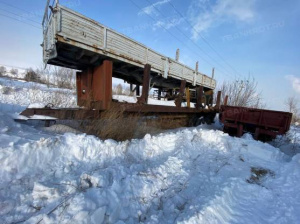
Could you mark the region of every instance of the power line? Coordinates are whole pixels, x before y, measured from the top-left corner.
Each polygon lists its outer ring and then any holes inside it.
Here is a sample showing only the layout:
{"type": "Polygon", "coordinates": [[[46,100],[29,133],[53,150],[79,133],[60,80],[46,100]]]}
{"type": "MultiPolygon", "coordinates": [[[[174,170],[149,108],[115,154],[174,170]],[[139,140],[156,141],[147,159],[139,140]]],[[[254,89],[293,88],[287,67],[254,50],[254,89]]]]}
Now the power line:
{"type": "MultiPolygon", "coordinates": [[[[225,70],[227,74],[228,75],[232,77],[233,77],[227,69],[216,60],[212,57],[197,44],[192,38],[188,36],[180,29],[175,25],[175,28],[183,35],[187,38],[197,47],[213,61],[225,70]]],[[[162,16],[163,14],[159,9],[158,10],[156,6],[152,6],[156,9],[154,10],[157,10],[162,16]]],[[[150,4],[152,4],[149,0],[145,0],[150,4]]],[[[171,22],[173,26],[175,24],[171,22]]],[[[198,53],[197,55],[199,55],[198,53]]]]}
{"type": "MultiPolygon", "coordinates": [[[[29,11],[26,10],[13,5],[5,2],[4,1],[0,1],[0,3],[1,3],[10,7],[23,11],[27,13],[32,14],[32,13],[33,12],[29,11]]],[[[40,17],[42,16],[37,16],[40,17]]]]}
{"type": "Polygon", "coordinates": [[[4,14],[0,13],[0,16],[6,17],[19,22],[29,25],[33,27],[41,30],[43,28],[39,27],[38,27],[34,25],[21,20],[15,18],[4,14]]]}
{"type": "MultiPolygon", "coordinates": [[[[213,67],[215,66],[213,65],[199,54],[193,50],[194,49],[189,48],[189,46],[183,42],[174,35],[167,29],[165,27],[161,26],[162,28],[178,41],[182,43],[185,46],[192,52],[196,55],[200,57],[201,59],[209,64],[213,67]]],[[[142,10],[142,8],[136,4],[133,0],[129,0],[132,4],[136,6],[139,10],[142,10]]],[[[159,22],[156,19],[151,16],[152,15],[147,14],[150,18],[156,22],[159,22]]],[[[221,73],[224,73],[222,70],[221,73]]]]}
{"type": "MultiPolygon", "coordinates": [[[[161,26],[162,28],[177,40],[182,43],[188,48],[190,48],[178,38],[174,35],[168,30],[164,27],[162,26],[161,26]]],[[[133,0],[129,0],[132,4],[136,6],[139,10],[142,10],[141,7],[136,4],[133,0]]],[[[209,64],[213,66],[211,63],[204,58],[203,59],[201,55],[200,57],[209,64]]],[[[150,18],[156,22],[157,22],[157,20],[151,16],[147,14],[150,18]]],[[[198,55],[196,52],[190,49],[192,52],[198,55]]]]}
{"type": "Polygon", "coordinates": [[[226,61],[222,55],[205,39],[207,38],[204,38],[202,34],[198,32],[190,22],[181,14],[179,10],[177,10],[173,4],[169,1],[168,2],[177,13],[184,19],[186,23],[188,23],[191,28],[196,32],[207,45],[220,57],[225,63],[226,64],[235,72],[239,75],[240,75],[238,71],[226,61]]]}
{"type": "Polygon", "coordinates": [[[24,18],[26,17],[17,14],[13,12],[0,8],[0,10],[2,10],[3,11],[11,14],[25,19],[38,24],[40,25],[41,23],[36,21],[29,18],[24,18]]]}

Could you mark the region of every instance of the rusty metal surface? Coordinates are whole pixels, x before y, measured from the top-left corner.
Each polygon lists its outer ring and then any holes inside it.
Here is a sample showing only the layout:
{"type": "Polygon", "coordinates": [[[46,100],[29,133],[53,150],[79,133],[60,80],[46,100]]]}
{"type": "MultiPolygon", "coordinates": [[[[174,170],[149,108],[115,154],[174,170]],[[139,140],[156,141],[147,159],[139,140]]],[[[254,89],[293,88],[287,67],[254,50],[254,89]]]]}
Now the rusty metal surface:
{"type": "Polygon", "coordinates": [[[148,100],[149,91],[150,83],[150,77],[151,65],[147,64],[146,64],[144,68],[143,80],[142,93],[141,97],[138,97],[138,103],[145,104],[147,104],[148,100]]]}
{"type": "Polygon", "coordinates": [[[185,80],[191,85],[200,85],[213,90],[217,84],[215,80],[195,70],[184,65],[177,61],[158,53],[142,44],[135,41],[113,30],[106,27],[99,23],[61,5],[57,4],[53,13],[49,19],[49,23],[44,31],[44,62],[72,68],[80,69],[82,65],[88,63],[92,64],[97,63],[97,55],[101,58],[107,59],[109,58],[143,68],[145,64],[151,64],[151,71],[168,78],[169,77],[180,80],[185,80]],[[64,51],[58,49],[61,48],[70,49],[76,47],[82,50],[83,57],[77,58],[78,52],[64,51]]]}
{"type": "Polygon", "coordinates": [[[101,111],[97,110],[93,110],[79,109],[75,108],[75,109],[70,108],[66,109],[61,109],[41,108],[27,108],[27,109],[23,111],[20,115],[27,116],[25,117],[30,117],[34,115],[40,115],[53,117],[62,120],[78,120],[91,119],[100,118],[101,116],[101,111]]]}
{"type": "Polygon", "coordinates": [[[102,110],[109,109],[112,99],[112,69],[113,65],[111,61],[106,60],[99,66],[93,67],[95,68],[90,67],[82,72],[77,72],[76,78],[77,90],[77,100],[78,106],[84,107],[90,109],[95,109],[102,110]]]}
{"type": "Polygon", "coordinates": [[[159,105],[150,105],[130,104],[126,104],[122,103],[121,102],[120,107],[124,109],[124,111],[129,112],[149,113],[184,113],[188,114],[193,113],[195,114],[200,113],[216,113],[219,111],[218,110],[214,108],[206,109],[201,109],[182,107],[163,106],[159,105]]]}
{"type": "MultiPolygon", "coordinates": [[[[113,102],[113,107],[125,113],[139,113],[145,115],[164,115],[183,116],[187,115],[208,114],[212,113],[214,114],[219,112],[215,108],[205,109],[188,108],[154,105],[141,104],[131,103],[119,103],[113,102]]],[[[101,118],[101,114],[106,110],[94,110],[75,108],[62,108],[58,109],[44,108],[28,108],[22,112],[21,115],[28,117],[35,115],[39,115],[50,116],[58,119],[65,120],[75,120],[94,119],[101,118]]]]}
{"type": "Polygon", "coordinates": [[[92,87],[93,91],[93,101],[99,103],[98,108],[94,106],[94,109],[103,109],[105,110],[110,108],[110,106],[112,99],[112,75],[113,63],[110,61],[105,60],[102,65],[95,68],[94,70],[92,87]]]}
{"type": "Polygon", "coordinates": [[[260,136],[260,134],[268,135],[272,137],[276,137],[276,135],[280,135],[284,134],[289,130],[291,122],[292,117],[292,113],[277,111],[257,109],[247,108],[243,107],[227,106],[221,106],[220,119],[223,124],[225,129],[230,128],[236,129],[237,133],[235,134],[239,137],[245,132],[252,132],[257,140],[260,136]]]}
{"type": "Polygon", "coordinates": [[[178,95],[175,100],[175,103],[176,107],[181,107],[181,106],[183,99],[184,94],[186,85],[186,81],[184,80],[182,80],[181,83],[178,95]]]}
{"type": "Polygon", "coordinates": [[[203,86],[199,86],[201,87],[197,87],[196,90],[196,107],[197,109],[202,108],[203,108],[202,102],[203,92],[203,86]]]}
{"type": "Polygon", "coordinates": [[[217,96],[216,103],[215,107],[219,109],[220,108],[221,100],[221,93],[223,92],[219,91],[218,90],[217,96]]]}

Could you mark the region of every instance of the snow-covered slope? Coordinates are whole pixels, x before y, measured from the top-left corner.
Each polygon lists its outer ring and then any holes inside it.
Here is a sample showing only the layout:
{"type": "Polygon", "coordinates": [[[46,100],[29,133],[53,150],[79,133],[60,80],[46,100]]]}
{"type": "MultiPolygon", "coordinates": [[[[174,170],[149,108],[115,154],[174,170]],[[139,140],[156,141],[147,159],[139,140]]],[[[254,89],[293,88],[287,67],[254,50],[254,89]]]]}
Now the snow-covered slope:
{"type": "Polygon", "coordinates": [[[33,82],[28,82],[1,77],[0,78],[0,105],[0,111],[5,111],[9,112],[15,109],[12,107],[17,107],[22,106],[24,110],[27,107],[31,104],[36,103],[46,105],[50,103],[57,107],[77,107],[77,104],[75,92],[68,89],[48,88],[46,85],[33,82]]]}
{"type": "Polygon", "coordinates": [[[59,135],[50,134],[25,125],[17,124],[2,113],[0,117],[0,162],[1,166],[0,175],[0,216],[3,224],[27,220],[25,223],[57,223],[227,223],[300,223],[300,155],[289,157],[270,145],[255,141],[248,135],[241,139],[231,137],[219,131],[192,128],[153,136],[147,135],[142,139],[123,142],[108,140],[103,141],[93,136],[69,134],[59,135]],[[256,178],[253,170],[260,168],[267,172],[256,178]]]}

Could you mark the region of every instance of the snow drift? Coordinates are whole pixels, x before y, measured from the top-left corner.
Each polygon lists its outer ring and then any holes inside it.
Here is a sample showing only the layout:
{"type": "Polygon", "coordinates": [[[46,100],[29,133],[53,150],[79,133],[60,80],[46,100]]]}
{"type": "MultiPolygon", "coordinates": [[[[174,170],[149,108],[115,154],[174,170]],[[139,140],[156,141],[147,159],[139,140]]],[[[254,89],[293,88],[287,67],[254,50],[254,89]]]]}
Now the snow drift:
{"type": "Polygon", "coordinates": [[[22,221],[26,223],[91,223],[261,223],[296,223],[300,221],[300,196],[299,192],[300,164],[300,155],[289,157],[270,145],[254,141],[249,134],[240,139],[231,137],[219,131],[196,128],[183,129],[155,136],[147,135],[142,139],[120,142],[109,140],[103,141],[95,137],[82,134],[73,134],[55,135],[24,125],[16,124],[4,114],[0,114],[1,119],[0,126],[0,161],[2,168],[0,172],[0,216],[3,223],[12,223],[22,221]],[[251,171],[254,167],[271,171],[263,176],[257,176],[251,171]],[[254,175],[256,182],[249,181],[254,175]]]}

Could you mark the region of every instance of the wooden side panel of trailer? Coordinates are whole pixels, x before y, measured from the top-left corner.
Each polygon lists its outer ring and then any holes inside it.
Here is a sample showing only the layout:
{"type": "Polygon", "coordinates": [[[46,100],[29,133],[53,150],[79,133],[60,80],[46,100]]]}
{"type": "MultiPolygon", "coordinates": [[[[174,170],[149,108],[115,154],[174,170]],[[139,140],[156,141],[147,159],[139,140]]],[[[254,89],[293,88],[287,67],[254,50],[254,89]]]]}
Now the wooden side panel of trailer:
{"type": "MultiPolygon", "coordinates": [[[[106,60],[113,60],[116,67],[121,73],[130,73],[136,67],[142,70],[145,64],[151,64],[151,72],[162,78],[162,83],[166,79],[170,78],[178,81],[185,80],[189,86],[202,86],[207,89],[215,89],[216,85],[216,81],[212,78],[201,73],[179,62],[161,54],[136,41],[78,13],[59,4],[56,4],[44,24],[44,40],[43,44],[44,60],[45,63],[67,67],[81,70],[91,66],[96,66],[106,60]],[[126,66],[127,70],[123,71],[126,66]]],[[[132,78],[139,80],[138,76],[132,78]]],[[[143,73],[136,73],[141,76],[143,73]]]]}

